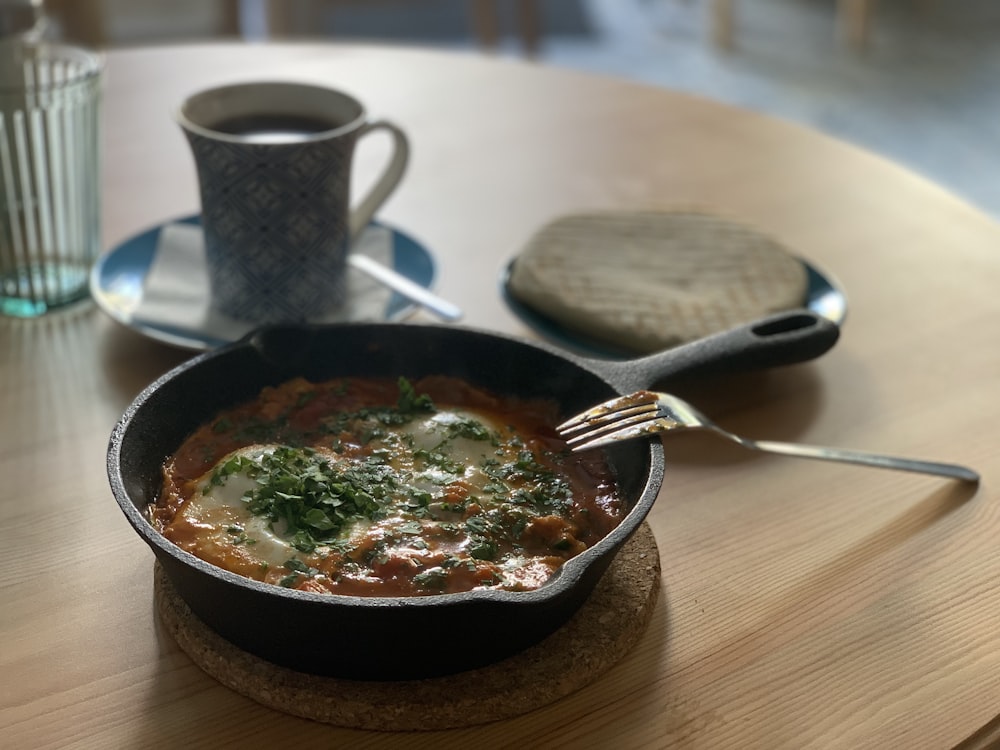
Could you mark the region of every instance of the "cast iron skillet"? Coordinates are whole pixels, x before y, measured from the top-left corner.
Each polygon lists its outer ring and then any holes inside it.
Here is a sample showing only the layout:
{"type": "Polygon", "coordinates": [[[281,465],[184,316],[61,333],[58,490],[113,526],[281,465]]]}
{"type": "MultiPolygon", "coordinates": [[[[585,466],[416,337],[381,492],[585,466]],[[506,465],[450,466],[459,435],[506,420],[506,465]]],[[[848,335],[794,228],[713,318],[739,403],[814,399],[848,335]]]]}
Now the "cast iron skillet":
{"type": "Polygon", "coordinates": [[[594,361],[568,355],[548,346],[467,328],[383,323],[262,328],[241,341],[188,360],[147,387],[126,410],[111,435],[107,460],[111,489],[128,520],[151,549],[183,600],[197,616],[234,645],[276,664],[312,674],[371,680],[415,679],[457,672],[497,661],[536,643],[562,625],[586,599],[617,552],[649,512],[663,480],[664,460],[660,441],[632,441],[607,450],[628,514],[611,535],[567,563],[550,582],[534,592],[479,591],[422,597],[372,598],[310,594],[255,582],[206,563],[170,543],[148,523],[142,510],[158,496],[163,462],[194,429],[224,408],[252,399],[262,388],[299,376],[316,381],[341,376],[421,377],[432,374],[452,375],[494,392],[556,399],[565,417],[616,394],[653,386],[670,379],[730,373],[806,361],[824,353],[838,340],[838,326],[802,309],[650,356],[630,361],[594,361]]]}

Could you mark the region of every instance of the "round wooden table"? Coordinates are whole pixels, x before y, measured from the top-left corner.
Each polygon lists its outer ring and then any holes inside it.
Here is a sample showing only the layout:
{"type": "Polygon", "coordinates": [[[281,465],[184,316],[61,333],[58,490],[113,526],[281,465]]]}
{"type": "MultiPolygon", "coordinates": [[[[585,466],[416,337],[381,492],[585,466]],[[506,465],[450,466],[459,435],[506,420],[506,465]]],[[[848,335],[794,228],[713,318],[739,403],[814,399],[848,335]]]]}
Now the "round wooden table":
{"type": "MultiPolygon", "coordinates": [[[[932,477],[747,454],[707,436],[679,436],[667,442],[668,480],[649,521],[660,549],[664,586],[650,625],[633,651],[594,684],[519,718],[471,728],[404,736],[343,729],[274,712],[225,688],[197,668],[161,628],[153,603],[152,555],[123,518],[109,491],[104,464],[107,440],[116,418],[145,384],[189,355],[119,326],[91,304],[32,321],[0,319],[0,559],[2,563],[0,734],[4,747],[216,747],[224,744],[377,747],[946,747],[987,742],[1000,707],[1000,578],[997,436],[1000,407],[1000,226],[928,181],[872,155],[791,124],[660,89],[519,62],[411,49],[328,45],[241,45],[236,43],[113,51],[108,54],[103,191],[105,247],[199,207],[192,161],[170,111],[184,95],[211,84],[250,79],[294,79],[342,87],[408,130],[413,148],[412,168],[380,216],[430,247],[440,267],[438,291],[467,310],[463,324],[531,337],[533,333],[506,308],[497,288],[501,269],[540,226],[562,214],[593,209],[703,207],[766,230],[837,278],[849,296],[849,316],[837,347],[811,363],[686,387],[683,394],[728,426],[754,436],[831,444],[967,464],[983,473],[979,488],[932,477]]],[[[359,180],[376,171],[384,154],[376,143],[357,158],[359,180]]]]}

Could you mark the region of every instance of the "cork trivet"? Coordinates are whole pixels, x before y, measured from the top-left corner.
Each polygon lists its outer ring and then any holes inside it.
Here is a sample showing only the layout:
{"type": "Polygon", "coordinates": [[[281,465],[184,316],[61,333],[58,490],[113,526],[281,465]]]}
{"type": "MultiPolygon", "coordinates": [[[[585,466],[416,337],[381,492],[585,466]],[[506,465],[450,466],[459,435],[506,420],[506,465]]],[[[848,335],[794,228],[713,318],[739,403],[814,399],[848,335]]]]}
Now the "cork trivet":
{"type": "Polygon", "coordinates": [[[514,298],[567,329],[612,346],[637,353],[657,351],[700,338],[773,314],[805,305],[808,289],[808,273],[804,264],[773,237],[741,223],[699,210],[681,211],[606,211],[560,217],[538,231],[515,260],[507,288],[514,298]]]}
{"type": "Polygon", "coordinates": [[[660,577],[659,553],[651,529],[644,522],[621,550],[586,602],[561,629],[527,650],[489,666],[449,676],[416,681],[372,682],[309,675],[274,665],[233,646],[200,621],[183,602],[157,562],[154,573],[155,595],[161,621],[183,651],[206,673],[233,690],[277,711],[343,727],[387,731],[437,730],[473,725],[514,717],[549,704],[594,681],[628,652],[645,630],[658,597],[660,577]]]}

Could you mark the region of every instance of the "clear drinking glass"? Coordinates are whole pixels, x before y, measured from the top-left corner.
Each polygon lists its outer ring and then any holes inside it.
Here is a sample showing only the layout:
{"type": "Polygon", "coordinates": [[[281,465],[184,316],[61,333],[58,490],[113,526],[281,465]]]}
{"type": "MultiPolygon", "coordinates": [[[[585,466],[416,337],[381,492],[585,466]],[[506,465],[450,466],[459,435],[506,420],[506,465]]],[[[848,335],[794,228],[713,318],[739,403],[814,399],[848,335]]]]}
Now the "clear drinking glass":
{"type": "Polygon", "coordinates": [[[88,296],[88,275],[100,249],[100,184],[99,121],[103,58],[96,53],[71,46],[20,39],[0,40],[0,314],[31,318],[88,296]]]}

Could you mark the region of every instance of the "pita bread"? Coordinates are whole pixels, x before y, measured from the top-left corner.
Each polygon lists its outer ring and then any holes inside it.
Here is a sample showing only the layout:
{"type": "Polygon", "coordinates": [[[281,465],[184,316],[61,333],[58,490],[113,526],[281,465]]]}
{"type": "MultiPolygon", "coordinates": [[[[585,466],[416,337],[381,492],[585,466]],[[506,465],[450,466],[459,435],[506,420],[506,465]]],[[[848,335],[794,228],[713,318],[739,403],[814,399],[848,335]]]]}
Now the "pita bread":
{"type": "Polygon", "coordinates": [[[570,330],[620,349],[642,354],[664,349],[805,304],[809,280],[805,266],[774,239],[743,225],[707,213],[691,212],[606,212],[562,217],[538,231],[515,261],[508,284],[513,297],[570,330]]]}

